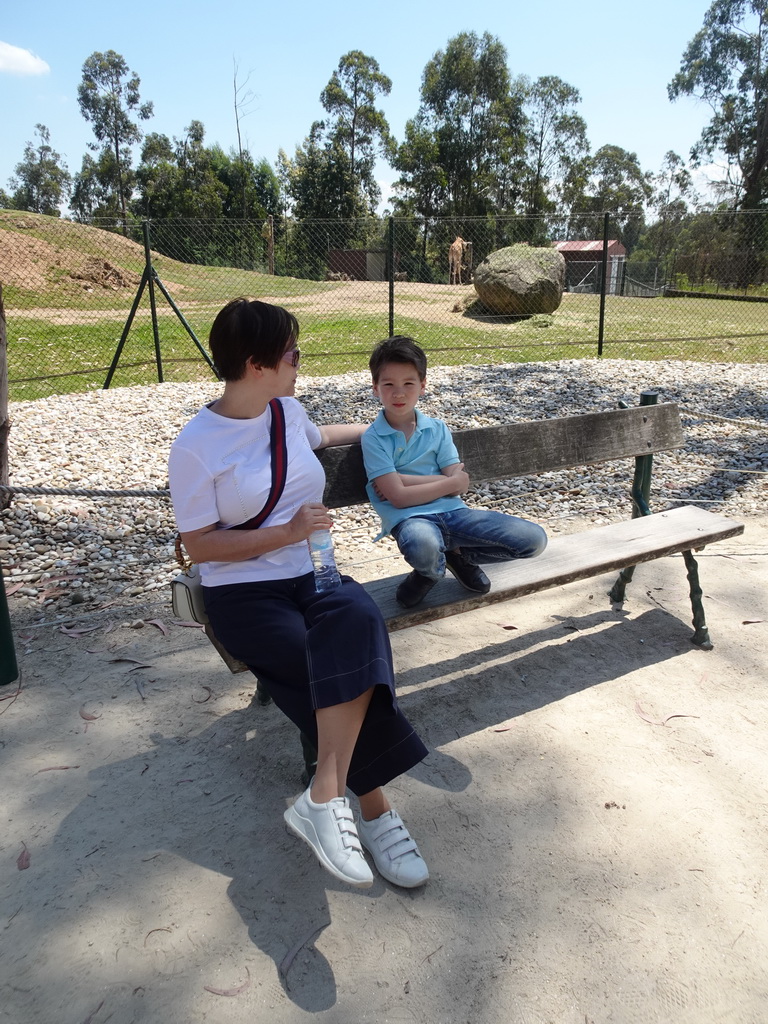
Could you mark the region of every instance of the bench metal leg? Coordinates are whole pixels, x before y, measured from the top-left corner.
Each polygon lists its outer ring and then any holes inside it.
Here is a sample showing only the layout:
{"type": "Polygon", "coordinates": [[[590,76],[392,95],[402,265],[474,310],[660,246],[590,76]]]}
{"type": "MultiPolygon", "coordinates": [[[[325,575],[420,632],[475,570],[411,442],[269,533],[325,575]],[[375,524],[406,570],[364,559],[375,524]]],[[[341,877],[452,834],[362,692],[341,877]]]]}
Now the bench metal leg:
{"type": "Polygon", "coordinates": [[[624,603],[626,587],[632,580],[636,566],[630,566],[621,570],[621,571],[609,593],[610,600],[615,603],[624,603]]]}
{"type": "Polygon", "coordinates": [[[683,552],[689,584],[690,597],[693,615],[693,623],[695,631],[691,642],[705,650],[711,650],[713,647],[705,620],[705,615],[702,600],[702,590],[699,583],[698,566],[691,550],[683,552]]]}

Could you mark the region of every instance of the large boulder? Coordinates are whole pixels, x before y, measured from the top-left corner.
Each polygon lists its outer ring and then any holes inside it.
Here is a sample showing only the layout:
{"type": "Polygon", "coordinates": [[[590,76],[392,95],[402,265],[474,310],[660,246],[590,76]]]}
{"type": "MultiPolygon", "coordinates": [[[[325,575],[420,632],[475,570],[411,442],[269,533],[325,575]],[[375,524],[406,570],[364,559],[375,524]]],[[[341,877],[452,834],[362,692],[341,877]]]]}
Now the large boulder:
{"type": "Polygon", "coordinates": [[[565,259],[555,248],[533,247],[522,244],[516,244],[490,253],[476,268],[474,274],[474,287],[483,306],[493,313],[508,315],[519,315],[548,314],[557,309],[562,299],[565,276],[565,259]]]}

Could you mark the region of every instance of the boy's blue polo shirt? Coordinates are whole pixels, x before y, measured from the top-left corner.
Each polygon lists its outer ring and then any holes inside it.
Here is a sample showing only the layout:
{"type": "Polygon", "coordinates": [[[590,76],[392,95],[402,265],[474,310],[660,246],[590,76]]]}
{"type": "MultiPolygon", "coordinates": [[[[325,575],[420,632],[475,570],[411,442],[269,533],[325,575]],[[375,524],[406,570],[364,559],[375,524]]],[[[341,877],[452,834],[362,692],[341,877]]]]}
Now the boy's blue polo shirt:
{"type": "Polygon", "coordinates": [[[439,475],[443,468],[461,461],[449,430],[443,421],[426,416],[415,409],[416,428],[407,442],[403,432],[390,426],[382,410],[361,439],[362,451],[368,482],[366,489],[371,503],[381,518],[383,528],[376,540],[390,533],[393,527],[406,518],[455,510],[466,506],[458,496],[445,496],[425,504],[399,509],[389,502],[378,497],[370,481],[392,472],[416,475],[439,475]]]}

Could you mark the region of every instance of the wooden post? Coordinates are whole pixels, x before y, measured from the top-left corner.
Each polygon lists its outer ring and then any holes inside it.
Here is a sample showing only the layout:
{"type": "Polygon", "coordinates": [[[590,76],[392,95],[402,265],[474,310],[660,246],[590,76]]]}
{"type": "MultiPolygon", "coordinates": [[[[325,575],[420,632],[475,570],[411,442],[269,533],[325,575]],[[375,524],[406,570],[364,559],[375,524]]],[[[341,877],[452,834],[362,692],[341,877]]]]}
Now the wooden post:
{"type": "MultiPolygon", "coordinates": [[[[2,294],[2,286],[0,283],[0,485],[8,486],[9,480],[8,455],[8,437],[10,429],[10,421],[8,415],[8,385],[7,362],[7,339],[6,324],[2,294]]],[[[7,508],[10,504],[10,495],[5,491],[0,491],[0,509],[7,508]]]]}
{"type": "Polygon", "coordinates": [[[267,244],[268,274],[274,276],[274,222],[273,215],[270,214],[265,222],[263,223],[261,233],[267,244]]]}
{"type": "MultiPolygon", "coordinates": [[[[8,415],[7,339],[5,315],[2,297],[2,285],[0,285],[0,484],[7,485],[9,481],[8,462],[8,437],[10,426],[8,415]]],[[[6,685],[18,679],[18,670],[2,572],[0,564],[0,685],[6,685]]],[[[8,507],[11,499],[7,491],[0,491],[0,509],[8,507]]]]}

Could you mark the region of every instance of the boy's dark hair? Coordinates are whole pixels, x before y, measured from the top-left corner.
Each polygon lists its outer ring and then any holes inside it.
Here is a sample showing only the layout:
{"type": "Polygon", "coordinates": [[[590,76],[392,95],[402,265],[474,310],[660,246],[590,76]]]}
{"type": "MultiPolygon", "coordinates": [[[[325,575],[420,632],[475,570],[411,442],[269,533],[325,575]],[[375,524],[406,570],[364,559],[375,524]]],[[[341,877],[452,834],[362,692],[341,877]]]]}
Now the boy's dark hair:
{"type": "Polygon", "coordinates": [[[426,377],[427,367],[427,356],[411,337],[405,336],[393,336],[377,344],[370,357],[369,366],[374,384],[377,383],[382,367],[388,363],[412,364],[418,373],[419,379],[423,381],[426,377]]]}
{"type": "Polygon", "coordinates": [[[224,381],[234,381],[242,378],[249,359],[258,365],[273,369],[277,367],[285,351],[298,340],[299,326],[295,316],[281,307],[256,300],[250,300],[242,297],[230,301],[217,315],[209,333],[209,348],[218,373],[224,381]]]}

